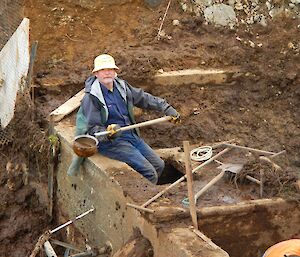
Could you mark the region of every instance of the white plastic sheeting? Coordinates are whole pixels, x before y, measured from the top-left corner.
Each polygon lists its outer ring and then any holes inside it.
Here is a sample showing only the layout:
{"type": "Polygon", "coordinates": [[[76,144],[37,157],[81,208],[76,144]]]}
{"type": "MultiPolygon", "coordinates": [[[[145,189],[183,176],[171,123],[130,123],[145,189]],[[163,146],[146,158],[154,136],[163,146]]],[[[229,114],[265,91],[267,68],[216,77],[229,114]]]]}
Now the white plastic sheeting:
{"type": "Polygon", "coordinates": [[[20,25],[6,44],[3,48],[0,53],[0,124],[2,128],[6,127],[9,123],[13,117],[14,113],[16,98],[18,91],[24,83],[28,72],[30,56],[29,51],[29,19],[24,18],[20,25]]]}

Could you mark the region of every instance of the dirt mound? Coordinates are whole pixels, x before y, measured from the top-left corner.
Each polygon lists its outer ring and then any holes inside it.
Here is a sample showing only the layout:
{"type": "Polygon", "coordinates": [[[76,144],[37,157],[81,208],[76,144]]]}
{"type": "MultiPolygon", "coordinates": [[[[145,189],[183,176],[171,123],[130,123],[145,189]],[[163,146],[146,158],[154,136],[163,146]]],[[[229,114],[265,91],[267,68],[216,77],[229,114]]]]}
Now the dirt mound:
{"type": "Polygon", "coordinates": [[[141,232],[137,230],[135,230],[131,238],[125,243],[123,247],[114,254],[113,257],[153,257],[153,248],[149,240],[142,236],[141,232]]]}
{"type": "Polygon", "coordinates": [[[300,191],[298,185],[296,184],[298,177],[296,173],[290,167],[283,168],[274,162],[270,161],[270,159],[265,157],[261,157],[254,160],[250,161],[244,165],[243,169],[239,175],[237,179],[244,179],[247,174],[259,180],[263,180],[263,190],[264,196],[269,198],[274,197],[281,197],[287,199],[295,199],[300,201],[300,191]]]}

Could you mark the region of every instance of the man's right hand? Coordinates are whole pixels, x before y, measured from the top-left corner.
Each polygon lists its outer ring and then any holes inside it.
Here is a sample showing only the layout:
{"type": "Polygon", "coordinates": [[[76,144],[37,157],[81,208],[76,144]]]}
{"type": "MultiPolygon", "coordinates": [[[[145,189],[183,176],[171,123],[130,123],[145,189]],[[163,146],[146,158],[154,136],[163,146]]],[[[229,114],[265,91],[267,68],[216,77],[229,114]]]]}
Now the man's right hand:
{"type": "Polygon", "coordinates": [[[108,134],[108,138],[110,139],[114,139],[118,137],[122,134],[122,131],[120,129],[121,127],[117,124],[111,124],[107,127],[106,131],[111,132],[108,134]]]}

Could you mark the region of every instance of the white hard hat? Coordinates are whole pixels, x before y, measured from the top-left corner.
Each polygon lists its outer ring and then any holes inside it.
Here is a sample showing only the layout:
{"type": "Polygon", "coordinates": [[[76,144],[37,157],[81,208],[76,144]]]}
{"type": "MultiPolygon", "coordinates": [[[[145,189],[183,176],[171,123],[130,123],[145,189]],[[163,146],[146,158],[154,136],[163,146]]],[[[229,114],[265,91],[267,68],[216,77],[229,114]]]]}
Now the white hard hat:
{"type": "Polygon", "coordinates": [[[115,61],[113,57],[107,54],[102,54],[98,56],[94,59],[94,68],[92,72],[94,73],[95,72],[104,69],[114,69],[118,70],[120,69],[116,66],[115,61]]]}

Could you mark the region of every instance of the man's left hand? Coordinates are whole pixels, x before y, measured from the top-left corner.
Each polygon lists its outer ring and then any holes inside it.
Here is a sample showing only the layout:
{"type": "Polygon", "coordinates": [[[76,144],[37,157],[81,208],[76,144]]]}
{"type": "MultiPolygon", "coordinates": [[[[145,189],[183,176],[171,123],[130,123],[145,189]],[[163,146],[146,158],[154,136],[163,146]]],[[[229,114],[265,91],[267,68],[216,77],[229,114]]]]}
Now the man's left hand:
{"type": "Polygon", "coordinates": [[[173,118],[169,121],[176,124],[181,122],[180,115],[176,110],[176,109],[171,106],[169,106],[165,111],[165,115],[170,116],[173,118]]]}

